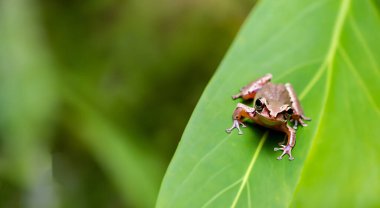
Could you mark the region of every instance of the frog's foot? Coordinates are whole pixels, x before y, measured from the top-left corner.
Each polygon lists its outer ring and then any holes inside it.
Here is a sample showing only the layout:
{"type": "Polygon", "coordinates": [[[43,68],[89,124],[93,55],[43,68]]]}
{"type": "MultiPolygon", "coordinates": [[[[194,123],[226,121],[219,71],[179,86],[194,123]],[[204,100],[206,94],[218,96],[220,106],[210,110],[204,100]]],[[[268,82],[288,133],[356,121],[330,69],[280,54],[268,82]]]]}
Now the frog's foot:
{"type": "Polygon", "coordinates": [[[301,115],[301,118],[306,121],[311,121],[312,119],[303,115],[301,115]]]}
{"type": "Polygon", "coordinates": [[[276,158],[279,160],[281,160],[285,154],[288,154],[289,156],[289,160],[294,160],[294,158],[291,153],[292,147],[289,145],[281,145],[280,144],[281,148],[274,148],[274,152],[275,151],[283,150],[283,153],[278,157],[276,158]]]}
{"type": "Polygon", "coordinates": [[[294,127],[295,131],[298,127],[298,120],[292,120],[292,123],[294,121],[293,129],[294,127]]]}
{"type": "Polygon", "coordinates": [[[246,127],[246,125],[245,125],[240,121],[236,119],[234,119],[233,124],[231,127],[231,128],[226,129],[226,132],[229,133],[234,129],[236,128],[238,129],[238,133],[239,135],[243,134],[243,133],[240,128],[240,124],[242,127],[246,127]]]}
{"type": "Polygon", "coordinates": [[[305,117],[306,116],[302,116],[298,119],[290,120],[295,122],[294,123],[293,128],[296,129],[298,128],[298,124],[299,124],[304,127],[308,126],[307,125],[304,121],[311,121],[311,118],[305,117]]]}
{"type": "Polygon", "coordinates": [[[243,95],[240,93],[237,94],[232,96],[233,101],[234,100],[239,98],[243,95]]]}
{"type": "Polygon", "coordinates": [[[241,121],[241,119],[246,118],[253,118],[255,114],[255,109],[251,107],[245,105],[241,103],[238,103],[236,107],[232,116],[233,120],[233,124],[231,128],[227,129],[226,130],[227,133],[230,133],[233,129],[237,128],[239,133],[239,134],[243,134],[241,130],[240,129],[240,125],[242,125],[242,127],[246,127],[241,121]]]}

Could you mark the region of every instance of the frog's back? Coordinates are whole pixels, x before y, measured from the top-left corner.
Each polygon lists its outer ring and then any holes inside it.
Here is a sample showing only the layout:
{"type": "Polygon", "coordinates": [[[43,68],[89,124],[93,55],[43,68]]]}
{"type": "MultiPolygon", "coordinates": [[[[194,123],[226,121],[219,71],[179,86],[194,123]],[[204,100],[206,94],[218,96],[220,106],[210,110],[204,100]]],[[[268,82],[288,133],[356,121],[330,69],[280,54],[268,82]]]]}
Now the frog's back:
{"type": "Polygon", "coordinates": [[[290,104],[290,97],[285,85],[281,84],[278,84],[268,83],[262,87],[258,92],[255,97],[255,99],[263,97],[269,102],[280,102],[283,104],[287,103],[290,104]]]}

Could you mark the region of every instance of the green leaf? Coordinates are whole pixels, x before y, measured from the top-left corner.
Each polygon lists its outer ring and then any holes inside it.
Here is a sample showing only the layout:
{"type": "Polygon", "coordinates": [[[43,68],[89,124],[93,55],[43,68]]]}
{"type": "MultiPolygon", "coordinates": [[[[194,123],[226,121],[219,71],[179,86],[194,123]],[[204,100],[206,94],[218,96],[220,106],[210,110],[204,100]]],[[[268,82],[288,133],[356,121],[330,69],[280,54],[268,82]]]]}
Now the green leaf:
{"type": "Polygon", "coordinates": [[[36,7],[32,1],[0,1],[0,76],[0,143],[1,148],[0,175],[11,179],[19,185],[24,185],[31,189],[34,186],[38,186],[38,178],[45,177],[40,175],[46,174],[46,169],[52,168],[47,143],[52,132],[52,121],[54,117],[57,103],[56,88],[56,78],[55,66],[50,55],[50,52],[43,42],[44,35],[38,20],[38,13],[36,7]]]}
{"type": "Polygon", "coordinates": [[[37,10],[36,2],[24,0],[16,1],[0,1],[0,112],[0,207],[11,207],[17,206],[15,202],[31,207],[56,207],[58,199],[55,190],[55,184],[52,177],[52,160],[49,149],[49,145],[54,126],[53,122],[56,112],[58,99],[56,94],[57,90],[56,86],[57,78],[55,64],[52,60],[49,49],[44,43],[44,34],[37,10]]]}
{"type": "Polygon", "coordinates": [[[178,148],[165,176],[156,207],[261,207],[314,206],[318,207],[351,206],[359,206],[372,207],[380,205],[380,142],[377,129],[380,122],[380,92],[380,17],[374,3],[368,0],[325,0],[321,1],[303,0],[262,0],[258,5],[244,26],[224,60],[204,92],[188,124],[178,148]],[[303,105],[306,115],[313,118],[308,127],[297,129],[297,144],[293,150],[295,161],[275,160],[279,153],[272,150],[283,137],[284,135],[255,125],[250,125],[244,129],[244,135],[238,135],[236,131],[226,135],[225,129],[231,126],[231,115],[238,101],[232,101],[230,96],[238,92],[240,87],[267,73],[272,73],[275,83],[292,83],[303,105]]]}

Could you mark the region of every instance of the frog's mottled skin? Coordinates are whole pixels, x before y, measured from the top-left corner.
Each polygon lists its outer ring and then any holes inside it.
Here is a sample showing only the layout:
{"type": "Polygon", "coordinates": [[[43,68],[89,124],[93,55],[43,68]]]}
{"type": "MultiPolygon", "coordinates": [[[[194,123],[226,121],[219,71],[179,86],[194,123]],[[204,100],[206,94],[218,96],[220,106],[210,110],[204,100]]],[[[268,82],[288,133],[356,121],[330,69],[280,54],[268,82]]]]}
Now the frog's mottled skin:
{"type": "Polygon", "coordinates": [[[287,145],[280,144],[281,148],[275,148],[274,151],[283,150],[283,153],[276,159],[281,159],[285,154],[289,154],[289,160],[293,160],[294,158],[291,153],[291,151],[295,144],[296,140],[296,131],[298,123],[305,127],[306,125],[303,120],[312,120],[309,118],[305,117],[299,101],[292,87],[289,83],[283,84],[277,84],[269,83],[273,76],[269,73],[263,77],[242,88],[239,94],[232,96],[233,99],[242,98],[245,100],[253,99],[254,107],[250,107],[239,102],[233,114],[233,119],[234,121],[232,127],[226,130],[229,134],[236,127],[241,135],[240,125],[245,126],[242,122],[242,118],[247,118],[262,126],[275,130],[285,132],[287,135],[287,145]],[[288,124],[293,121],[294,123],[293,128],[288,124]]]}

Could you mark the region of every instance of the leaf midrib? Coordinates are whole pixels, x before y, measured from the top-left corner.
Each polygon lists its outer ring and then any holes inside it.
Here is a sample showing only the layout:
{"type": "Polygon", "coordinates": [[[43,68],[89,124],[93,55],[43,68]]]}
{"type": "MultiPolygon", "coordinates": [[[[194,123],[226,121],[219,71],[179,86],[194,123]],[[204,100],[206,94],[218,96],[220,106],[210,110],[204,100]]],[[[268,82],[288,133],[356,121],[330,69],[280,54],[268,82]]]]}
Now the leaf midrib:
{"type": "Polygon", "coordinates": [[[231,206],[231,208],[236,206],[237,203],[244,188],[244,187],[248,180],[254,165],[263,146],[268,136],[269,131],[266,131],[262,138],[261,139],[255,152],[245,174],[243,176],[242,181],[236,196],[235,197],[231,206]]]}
{"type": "MultiPolygon", "coordinates": [[[[339,39],[341,36],[343,27],[347,18],[349,9],[351,4],[351,0],[342,0],[341,5],[333,31],[333,35],[327,56],[326,55],[325,63],[321,64],[327,66],[327,73],[328,71],[327,77],[325,93],[322,106],[320,119],[318,121],[316,129],[309,148],[309,154],[307,157],[306,162],[315,152],[310,148],[315,144],[317,136],[320,132],[320,125],[323,118],[325,116],[327,100],[331,92],[332,67],[333,62],[336,56],[338,47],[339,39]]],[[[295,190],[291,199],[289,202],[288,207],[292,204],[295,195],[298,191],[300,183],[304,173],[304,165],[301,168],[301,173],[295,186],[295,190]]]]}
{"type": "MultiPolygon", "coordinates": [[[[321,77],[326,68],[328,73],[327,76],[326,87],[325,91],[326,91],[323,101],[321,112],[321,116],[317,124],[317,128],[312,139],[309,151],[314,144],[320,129],[319,127],[323,118],[325,114],[325,107],[330,93],[332,74],[332,65],[336,55],[338,46],[342,31],[349,9],[352,0],[342,0],[339,12],[333,30],[333,34],[326,58],[311,81],[306,87],[304,91],[300,94],[300,99],[304,98],[311,89],[317,82],[321,77]]],[[[244,187],[247,182],[253,168],[255,164],[255,159],[259,154],[261,149],[258,147],[255,152],[253,158],[250,163],[246,171],[243,176],[243,180],[241,185],[237,193],[231,206],[231,208],[235,207],[239,199],[241,193],[244,187]]],[[[294,196],[297,191],[299,184],[301,180],[304,169],[302,165],[301,172],[301,176],[297,182],[295,190],[289,204],[290,205],[294,196]]],[[[311,154],[310,152],[308,158],[311,154]]]]}

